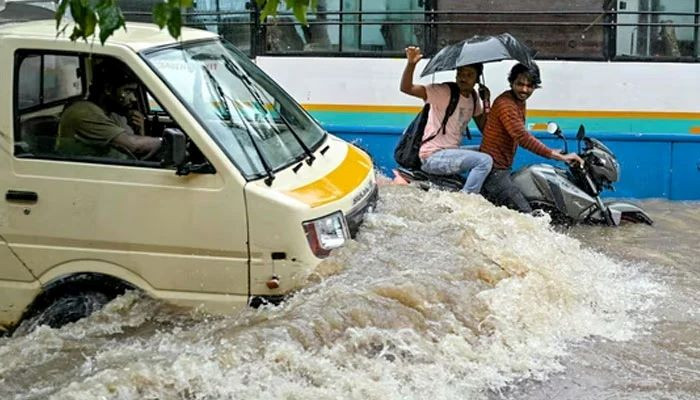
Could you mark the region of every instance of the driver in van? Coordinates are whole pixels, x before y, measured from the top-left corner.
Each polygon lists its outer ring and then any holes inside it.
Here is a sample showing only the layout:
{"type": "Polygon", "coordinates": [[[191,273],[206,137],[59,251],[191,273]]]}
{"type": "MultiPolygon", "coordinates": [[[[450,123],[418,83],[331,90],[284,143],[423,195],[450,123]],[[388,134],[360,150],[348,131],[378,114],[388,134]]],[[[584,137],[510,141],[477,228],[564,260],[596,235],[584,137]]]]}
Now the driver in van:
{"type": "Polygon", "coordinates": [[[114,159],[148,159],[161,148],[162,138],[144,136],[144,116],[133,107],[137,100],[138,79],[131,74],[126,67],[116,60],[104,60],[93,69],[93,79],[88,99],[76,101],[68,106],[61,115],[56,149],[60,154],[103,157],[114,159]]]}

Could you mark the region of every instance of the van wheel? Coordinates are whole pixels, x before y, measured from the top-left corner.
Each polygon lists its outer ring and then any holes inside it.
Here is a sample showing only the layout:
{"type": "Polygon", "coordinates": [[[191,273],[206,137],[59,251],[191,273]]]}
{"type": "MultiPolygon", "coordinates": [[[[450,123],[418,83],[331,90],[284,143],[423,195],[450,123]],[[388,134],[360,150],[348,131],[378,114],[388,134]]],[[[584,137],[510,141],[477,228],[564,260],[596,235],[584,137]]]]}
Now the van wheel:
{"type": "Polygon", "coordinates": [[[57,298],[34,318],[31,319],[32,328],[41,325],[47,325],[53,328],[59,328],[64,325],[88,316],[101,308],[111,300],[106,294],[95,291],[83,291],[85,292],[70,293],[64,294],[57,298]]]}

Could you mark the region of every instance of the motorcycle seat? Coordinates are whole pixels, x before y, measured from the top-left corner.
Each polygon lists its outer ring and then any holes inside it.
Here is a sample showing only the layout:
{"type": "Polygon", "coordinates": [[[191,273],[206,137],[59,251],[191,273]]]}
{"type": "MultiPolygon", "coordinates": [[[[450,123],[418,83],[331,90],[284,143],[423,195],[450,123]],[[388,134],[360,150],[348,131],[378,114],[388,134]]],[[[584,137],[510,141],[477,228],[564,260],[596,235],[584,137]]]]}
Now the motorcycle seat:
{"type": "Polygon", "coordinates": [[[450,190],[458,191],[462,189],[465,183],[465,178],[462,176],[457,174],[451,175],[438,175],[430,174],[418,169],[411,169],[400,167],[398,169],[401,174],[409,176],[412,180],[419,181],[429,182],[432,184],[450,190]]]}

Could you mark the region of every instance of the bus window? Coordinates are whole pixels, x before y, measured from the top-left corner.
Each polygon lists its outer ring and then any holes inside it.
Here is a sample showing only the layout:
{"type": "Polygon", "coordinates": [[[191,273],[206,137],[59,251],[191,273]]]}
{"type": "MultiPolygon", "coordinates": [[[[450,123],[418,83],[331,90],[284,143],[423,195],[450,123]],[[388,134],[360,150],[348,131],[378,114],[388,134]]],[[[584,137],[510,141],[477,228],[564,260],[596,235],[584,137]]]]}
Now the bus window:
{"type": "Polygon", "coordinates": [[[617,28],[617,56],[630,56],[664,58],[694,57],[697,53],[697,27],[693,27],[695,20],[693,13],[698,12],[696,0],[640,0],[636,1],[618,1],[618,17],[617,22],[622,25],[617,28]]]}

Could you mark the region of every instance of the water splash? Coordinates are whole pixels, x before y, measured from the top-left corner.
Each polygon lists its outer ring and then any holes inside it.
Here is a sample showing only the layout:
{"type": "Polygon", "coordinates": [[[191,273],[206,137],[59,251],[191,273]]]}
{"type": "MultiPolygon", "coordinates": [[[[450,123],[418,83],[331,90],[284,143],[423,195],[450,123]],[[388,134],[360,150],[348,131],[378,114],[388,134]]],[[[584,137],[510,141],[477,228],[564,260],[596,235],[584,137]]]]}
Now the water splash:
{"type": "Polygon", "coordinates": [[[571,344],[593,337],[616,341],[629,340],[642,331],[654,298],[663,294],[662,287],[633,268],[585,248],[576,240],[550,229],[547,218],[534,218],[491,206],[479,196],[436,192],[426,193],[411,187],[384,186],[377,213],[369,215],[357,240],[336,252],[307,277],[307,286],[280,307],[246,311],[221,319],[174,313],[156,302],[129,293],[95,315],[59,330],[42,328],[22,338],[4,339],[0,344],[0,356],[29,363],[27,368],[45,372],[58,364],[66,367],[58,377],[18,373],[18,367],[3,366],[1,379],[13,394],[22,383],[31,389],[15,398],[83,399],[88,398],[123,399],[160,398],[189,399],[311,398],[344,399],[430,399],[483,398],[523,379],[543,379],[563,368],[561,362],[571,344]]]}

